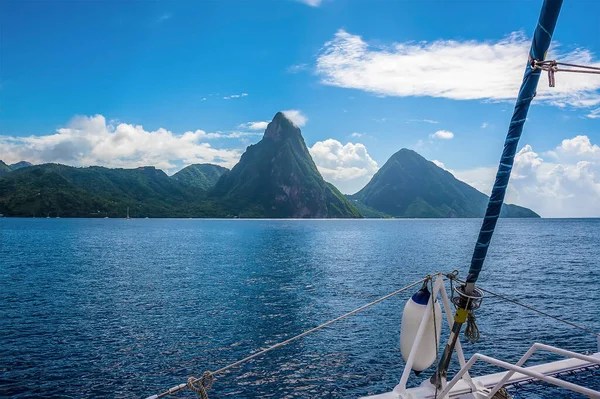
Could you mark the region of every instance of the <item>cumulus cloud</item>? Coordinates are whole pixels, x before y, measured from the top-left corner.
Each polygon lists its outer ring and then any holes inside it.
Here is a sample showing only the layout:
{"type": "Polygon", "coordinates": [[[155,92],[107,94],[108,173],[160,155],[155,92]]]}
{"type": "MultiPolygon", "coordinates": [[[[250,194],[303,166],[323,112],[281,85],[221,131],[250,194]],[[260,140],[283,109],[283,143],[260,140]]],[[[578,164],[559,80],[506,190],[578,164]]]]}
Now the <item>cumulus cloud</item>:
{"type": "Polygon", "coordinates": [[[355,132],[351,134],[351,137],[358,138],[362,137],[364,135],[361,133],[355,132]]]}
{"type": "Polygon", "coordinates": [[[589,138],[584,135],[579,135],[571,139],[567,139],[562,141],[561,145],[556,148],[555,152],[551,153],[553,155],[560,158],[565,156],[574,157],[595,161],[596,160],[600,160],[600,148],[597,144],[592,144],[589,138]]]}
{"type": "MultiPolygon", "coordinates": [[[[321,76],[323,84],[362,90],[383,96],[424,96],[446,98],[458,100],[510,100],[516,97],[522,78],[530,43],[530,39],[516,32],[499,41],[451,40],[440,40],[432,42],[414,42],[398,43],[388,47],[371,46],[358,36],[339,29],[331,41],[325,43],[318,57],[316,71],[321,76]]],[[[562,73],[558,72],[556,88],[550,88],[543,82],[539,85],[536,99],[560,106],[590,107],[600,103],[600,79],[592,75],[562,73]]],[[[592,52],[581,48],[568,52],[562,51],[559,44],[554,43],[548,58],[570,63],[590,65],[600,67],[592,52]]]]}
{"type": "Polygon", "coordinates": [[[483,122],[481,126],[482,129],[484,129],[488,127],[489,125],[489,123],[485,122],[483,122]]]}
{"type": "Polygon", "coordinates": [[[312,7],[319,7],[323,0],[295,0],[301,3],[303,3],[312,7]]]}
{"type": "Polygon", "coordinates": [[[239,125],[239,128],[243,129],[256,130],[265,130],[267,127],[269,122],[267,121],[255,121],[251,122],[247,122],[239,125]]]}
{"type": "MultiPolygon", "coordinates": [[[[507,193],[506,201],[528,207],[545,217],[600,217],[600,146],[591,143],[587,136],[580,135],[564,141],[553,150],[543,155],[537,154],[530,145],[525,145],[516,155],[511,179],[507,193]]],[[[486,194],[490,194],[497,167],[483,167],[474,169],[454,172],[456,177],[472,185],[486,194]]]]}
{"type": "Polygon", "coordinates": [[[365,186],[373,175],[377,172],[378,168],[377,162],[372,159],[368,153],[366,147],[360,143],[347,143],[344,145],[339,141],[332,139],[326,139],[328,140],[316,142],[309,150],[313,159],[324,179],[332,183],[344,193],[349,194],[355,193],[365,186]]]}
{"type": "Polygon", "coordinates": [[[246,93],[243,93],[239,94],[235,94],[228,96],[223,97],[224,100],[227,100],[241,98],[248,96],[248,94],[246,93]]]}
{"type": "Polygon", "coordinates": [[[431,140],[432,139],[449,140],[454,137],[454,133],[451,132],[446,130],[439,130],[434,133],[433,133],[429,136],[431,140]]]}
{"type": "Polygon", "coordinates": [[[282,111],[285,116],[296,125],[300,127],[304,126],[308,120],[308,117],[305,115],[299,110],[296,110],[292,109],[290,110],[286,110],[282,111]]]}
{"type": "Polygon", "coordinates": [[[101,115],[76,117],[65,127],[59,128],[55,134],[21,137],[0,135],[0,159],[10,163],[25,160],[35,163],[57,162],[77,166],[101,165],[111,167],[124,167],[155,166],[168,172],[173,172],[184,164],[209,162],[228,167],[235,165],[242,153],[242,149],[218,149],[211,146],[206,140],[222,138],[236,138],[257,134],[248,132],[217,133],[208,133],[202,130],[189,131],[179,135],[163,128],[153,131],[147,131],[140,125],[121,123],[114,125],[107,123],[105,117],[101,115]]]}

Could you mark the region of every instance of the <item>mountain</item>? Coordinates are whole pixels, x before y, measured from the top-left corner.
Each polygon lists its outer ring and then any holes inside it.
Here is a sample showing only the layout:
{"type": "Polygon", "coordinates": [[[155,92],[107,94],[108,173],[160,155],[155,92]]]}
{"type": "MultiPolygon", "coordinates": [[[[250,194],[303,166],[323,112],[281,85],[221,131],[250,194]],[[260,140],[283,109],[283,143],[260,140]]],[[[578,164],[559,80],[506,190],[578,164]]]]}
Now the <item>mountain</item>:
{"type": "Polygon", "coordinates": [[[0,159],[0,176],[1,176],[15,170],[26,167],[33,165],[30,163],[25,161],[21,161],[14,164],[9,165],[4,162],[0,159]]]}
{"type": "Polygon", "coordinates": [[[1,176],[8,173],[12,171],[11,167],[2,161],[0,159],[0,176],[1,176]]]}
{"type": "Polygon", "coordinates": [[[18,162],[9,166],[11,170],[16,170],[21,168],[28,167],[34,165],[29,162],[25,161],[22,161],[18,162]]]}
{"type": "MultiPolygon", "coordinates": [[[[324,181],[317,169],[304,142],[299,128],[279,112],[268,126],[261,141],[248,147],[240,161],[232,170],[209,164],[190,165],[171,177],[153,167],[142,167],[134,169],[113,169],[101,167],[88,167],[80,168],[56,164],[29,165],[25,161],[10,166],[0,160],[0,213],[7,216],[124,217],[128,206],[132,217],[263,217],[312,218],[337,217],[483,217],[488,201],[488,197],[422,157],[414,151],[403,149],[394,154],[363,189],[351,196],[344,196],[331,184],[324,181]]],[[[504,205],[502,217],[539,217],[534,211],[514,205],[504,205]]]]}
{"type": "MultiPolygon", "coordinates": [[[[391,157],[364,188],[349,198],[385,214],[397,217],[413,218],[434,217],[484,217],[489,197],[463,182],[455,178],[452,174],[430,162],[414,151],[406,149],[401,149],[391,157]]],[[[501,214],[502,217],[540,217],[536,213],[529,209],[514,205],[504,204],[501,214]]]]}
{"type": "Polygon", "coordinates": [[[170,177],[185,185],[198,188],[204,191],[207,191],[213,188],[223,173],[228,172],[229,169],[216,165],[210,164],[195,164],[185,167],[170,177]]]}
{"type": "Polygon", "coordinates": [[[79,168],[56,164],[44,164],[19,169],[0,177],[0,213],[11,216],[56,215],[71,217],[96,217],[101,216],[124,217],[128,206],[133,217],[169,217],[206,216],[223,215],[214,209],[212,201],[200,202],[203,193],[198,189],[185,186],[153,167],[142,167],[134,169],[112,169],[101,167],[93,167],[79,168]]]}
{"type": "Polygon", "coordinates": [[[220,166],[208,164],[189,165],[171,177],[153,167],[142,167],[134,169],[113,169],[101,167],[88,167],[80,168],[57,164],[45,164],[32,166],[24,162],[9,166],[0,161],[0,213],[9,216],[124,217],[128,206],[132,217],[230,217],[237,216],[260,217],[361,217],[358,212],[334,186],[323,181],[312,160],[297,127],[280,114],[262,142],[250,147],[239,167],[231,171],[220,166]],[[273,202],[268,205],[278,207],[276,212],[265,212],[262,194],[273,194],[273,202]],[[263,161],[273,161],[270,165],[270,174],[263,174],[263,161]],[[224,187],[233,186],[219,195],[215,186],[218,181],[224,187]],[[252,154],[258,150],[260,157],[254,159],[252,154]],[[243,184],[233,184],[238,177],[243,184]],[[249,198],[242,197],[249,192],[249,198]]]}
{"type": "Polygon", "coordinates": [[[230,171],[222,175],[210,195],[221,198],[226,208],[238,216],[243,217],[323,218],[328,217],[360,217],[358,210],[332,185],[324,181],[311,157],[300,130],[296,125],[279,112],[268,125],[261,141],[248,147],[237,165],[230,171]]]}

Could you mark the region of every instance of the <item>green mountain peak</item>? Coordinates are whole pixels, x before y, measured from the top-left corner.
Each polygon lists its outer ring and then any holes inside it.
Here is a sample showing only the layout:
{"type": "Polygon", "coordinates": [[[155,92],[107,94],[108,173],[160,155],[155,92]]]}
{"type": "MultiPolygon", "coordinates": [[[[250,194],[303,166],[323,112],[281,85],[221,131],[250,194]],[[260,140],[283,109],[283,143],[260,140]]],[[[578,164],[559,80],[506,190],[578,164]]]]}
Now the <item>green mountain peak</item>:
{"type": "Polygon", "coordinates": [[[238,216],[249,217],[321,218],[328,217],[360,217],[359,213],[337,189],[324,181],[310,155],[299,128],[282,113],[278,112],[267,127],[262,140],[248,147],[238,163],[230,172],[223,174],[212,192],[213,196],[223,198],[228,208],[238,216]]]}
{"type": "MultiPolygon", "coordinates": [[[[350,197],[372,209],[396,217],[418,218],[423,217],[482,217],[487,206],[488,196],[456,178],[449,172],[439,167],[414,151],[404,148],[393,154],[362,190],[350,197]]],[[[540,217],[536,213],[528,209],[514,205],[504,204],[501,216],[506,217],[540,217]]]]}
{"type": "Polygon", "coordinates": [[[229,169],[213,164],[206,163],[204,164],[193,164],[186,167],[174,174],[171,178],[187,186],[199,188],[204,191],[207,191],[213,188],[221,176],[223,174],[229,171],[229,169]]]}
{"type": "Polygon", "coordinates": [[[283,140],[287,138],[301,138],[301,131],[299,127],[294,124],[291,120],[287,118],[283,112],[277,112],[273,119],[268,125],[263,135],[263,139],[268,139],[276,141],[283,140]]]}

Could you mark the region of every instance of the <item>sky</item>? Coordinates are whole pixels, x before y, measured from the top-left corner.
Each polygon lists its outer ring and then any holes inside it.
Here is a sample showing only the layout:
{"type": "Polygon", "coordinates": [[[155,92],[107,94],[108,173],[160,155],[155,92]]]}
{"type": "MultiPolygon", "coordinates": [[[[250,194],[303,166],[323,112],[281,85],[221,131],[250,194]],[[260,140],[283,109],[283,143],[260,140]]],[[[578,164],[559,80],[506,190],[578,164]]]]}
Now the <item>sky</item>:
{"type": "MultiPolygon", "coordinates": [[[[542,1],[373,1],[345,0],[161,1],[46,1],[0,1],[0,159],[10,164],[24,159],[33,163],[57,162],[77,166],[133,167],[153,165],[171,175],[188,164],[208,162],[233,167],[247,146],[260,140],[268,121],[280,110],[300,127],[321,174],[346,194],[360,190],[395,151],[409,147],[488,195],[490,191],[542,1]]],[[[544,217],[600,217],[600,76],[558,73],[555,88],[550,88],[542,75],[519,148],[506,201],[532,208],[544,217]]],[[[600,67],[600,1],[568,1],[563,5],[548,58],[600,67]]]]}

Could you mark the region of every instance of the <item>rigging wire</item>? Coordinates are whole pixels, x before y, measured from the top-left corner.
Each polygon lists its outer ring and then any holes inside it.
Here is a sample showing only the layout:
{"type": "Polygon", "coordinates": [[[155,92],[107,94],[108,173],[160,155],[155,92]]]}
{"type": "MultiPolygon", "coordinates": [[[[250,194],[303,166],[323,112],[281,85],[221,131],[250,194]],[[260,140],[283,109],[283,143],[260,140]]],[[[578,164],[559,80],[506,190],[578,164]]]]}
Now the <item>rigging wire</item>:
{"type": "MultiPolygon", "coordinates": [[[[506,301],[522,307],[560,322],[571,326],[580,330],[594,335],[600,338],[600,333],[585,327],[583,327],[567,320],[562,319],[558,317],[547,313],[543,311],[539,310],[510,298],[483,288],[479,287],[482,291],[486,293],[506,301]]],[[[450,280],[454,279],[461,283],[466,283],[452,275],[446,275],[450,280]]]]}
{"type": "Polygon", "coordinates": [[[568,72],[588,73],[595,74],[600,74],[600,67],[598,67],[583,65],[573,64],[555,61],[556,60],[546,61],[540,61],[534,60],[533,65],[533,69],[538,69],[547,70],[551,68],[555,71],[568,72]],[[579,69],[562,69],[557,67],[560,66],[567,66],[573,68],[581,68],[579,69]]]}
{"type": "Polygon", "coordinates": [[[549,86],[551,87],[555,87],[555,72],[570,72],[574,73],[595,74],[600,74],[600,67],[582,65],[559,62],[555,60],[543,61],[533,59],[531,62],[531,66],[532,70],[540,69],[540,70],[548,72],[549,86]],[[559,68],[559,66],[565,66],[570,68],[559,68]],[[573,68],[579,68],[577,69],[571,69],[573,68]]]}
{"type": "Polygon", "coordinates": [[[309,334],[317,331],[338,321],[346,318],[411,288],[427,280],[431,280],[431,275],[428,276],[371,302],[311,329],[278,343],[217,370],[213,372],[208,371],[204,372],[201,378],[189,377],[188,382],[173,387],[162,393],[148,397],[147,399],[159,399],[187,388],[197,393],[204,399],[208,398],[206,391],[211,388],[214,376],[244,363],[273,350],[288,344],[309,334]]]}
{"type": "MultiPolygon", "coordinates": [[[[431,291],[433,294],[433,282],[432,275],[427,275],[424,278],[362,306],[313,328],[269,347],[219,369],[214,372],[205,371],[200,378],[189,377],[187,382],[173,387],[162,393],[148,397],[147,399],[159,399],[187,388],[200,395],[201,399],[208,399],[207,391],[211,388],[214,380],[214,376],[240,365],[277,348],[281,347],[357,313],[374,305],[390,298],[423,282],[431,282],[431,291]]],[[[483,288],[479,287],[480,290],[495,297],[522,307],[555,320],[596,336],[600,338],[600,333],[552,315],[502,295],[483,288]]],[[[458,278],[456,272],[443,275],[450,280],[451,290],[453,289],[453,282],[465,283],[466,282],[458,278]]],[[[435,321],[435,303],[433,303],[434,331],[436,343],[436,360],[439,356],[439,346],[437,338],[437,325],[435,321]]],[[[435,397],[437,398],[437,388],[435,397]]]]}

